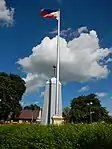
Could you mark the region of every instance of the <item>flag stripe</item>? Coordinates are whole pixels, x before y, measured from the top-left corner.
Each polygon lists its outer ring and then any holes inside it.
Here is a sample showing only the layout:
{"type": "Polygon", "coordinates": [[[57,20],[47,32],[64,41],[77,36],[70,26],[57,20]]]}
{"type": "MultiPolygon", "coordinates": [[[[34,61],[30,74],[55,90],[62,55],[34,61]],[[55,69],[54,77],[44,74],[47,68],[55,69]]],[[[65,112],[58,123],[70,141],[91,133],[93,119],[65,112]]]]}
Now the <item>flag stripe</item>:
{"type": "Polygon", "coordinates": [[[57,10],[43,9],[42,8],[40,15],[45,18],[57,18],[58,17],[57,14],[58,11],[57,10]]]}
{"type": "Polygon", "coordinates": [[[48,14],[59,11],[57,10],[53,10],[47,9],[43,9],[42,8],[41,13],[48,14]]]}
{"type": "Polygon", "coordinates": [[[55,18],[57,17],[52,14],[47,14],[42,17],[47,18],[55,18]]]}

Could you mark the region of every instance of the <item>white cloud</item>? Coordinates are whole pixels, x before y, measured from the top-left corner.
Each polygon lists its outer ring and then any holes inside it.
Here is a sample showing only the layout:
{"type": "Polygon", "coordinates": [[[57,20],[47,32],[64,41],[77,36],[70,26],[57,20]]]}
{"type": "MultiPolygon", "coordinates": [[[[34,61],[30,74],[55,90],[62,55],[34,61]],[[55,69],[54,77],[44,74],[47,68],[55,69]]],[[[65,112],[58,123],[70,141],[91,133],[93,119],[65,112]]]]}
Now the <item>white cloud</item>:
{"type": "MultiPolygon", "coordinates": [[[[81,27],[74,31],[73,32],[72,28],[67,28],[60,31],[60,36],[66,39],[67,39],[67,37],[70,39],[72,39],[76,37],[80,36],[81,33],[88,33],[89,31],[86,26],[82,27],[81,27]]],[[[55,29],[54,30],[50,32],[50,34],[55,35],[59,32],[57,31],[59,30],[55,29]]]]}
{"type": "Polygon", "coordinates": [[[99,97],[106,97],[108,94],[104,92],[100,92],[95,94],[99,97]]]}
{"type": "Polygon", "coordinates": [[[39,90],[37,89],[44,86],[44,82],[47,78],[45,75],[41,74],[37,75],[39,74],[36,74],[28,73],[26,78],[23,78],[26,83],[26,88],[27,86],[26,93],[30,93],[34,91],[35,91],[39,90]]]}
{"type": "MultiPolygon", "coordinates": [[[[64,38],[66,38],[66,36],[69,36],[74,34],[74,33],[71,28],[68,28],[60,31],[60,36],[64,38]]],[[[54,30],[49,33],[52,34],[56,35],[58,32],[57,28],[56,30],[55,28],[54,30]]]]}
{"type": "Polygon", "coordinates": [[[41,97],[45,96],[44,95],[44,92],[41,92],[40,98],[41,97]]]}
{"type": "Polygon", "coordinates": [[[54,30],[49,33],[51,34],[57,34],[58,33],[57,29],[54,29],[54,30]]]}
{"type": "Polygon", "coordinates": [[[20,102],[21,106],[23,107],[25,104],[23,100],[21,101],[20,102]]]}
{"type": "Polygon", "coordinates": [[[88,32],[88,30],[86,26],[82,27],[81,26],[78,30],[78,31],[80,34],[84,32],[88,32]]]}
{"type": "Polygon", "coordinates": [[[79,88],[79,92],[85,92],[89,90],[91,88],[89,86],[86,86],[82,87],[80,90],[79,88]]]}
{"type": "MultiPolygon", "coordinates": [[[[109,71],[106,64],[102,65],[100,65],[99,61],[102,60],[109,55],[110,51],[112,51],[107,48],[101,48],[99,44],[99,39],[98,39],[96,31],[93,30],[88,33],[81,33],[81,35],[77,38],[75,38],[67,43],[66,39],[60,38],[60,80],[66,83],[69,82],[73,81],[77,81],[81,82],[86,81],[93,79],[102,79],[107,77],[109,73],[109,71]]],[[[56,54],[57,38],[55,37],[51,39],[49,37],[45,37],[42,41],[42,42],[32,49],[32,54],[29,56],[22,59],[19,59],[17,63],[21,66],[23,71],[27,73],[27,77],[25,79],[27,87],[27,92],[31,92],[42,86],[44,86],[45,82],[46,79],[52,76],[53,72],[52,66],[55,64],[56,60],[56,54]]]]}
{"type": "Polygon", "coordinates": [[[37,101],[35,101],[34,104],[38,105],[40,103],[37,101]]]}
{"type": "Polygon", "coordinates": [[[112,58],[110,58],[105,62],[107,63],[112,62],[112,58]]]}
{"type": "Polygon", "coordinates": [[[112,117],[112,113],[110,112],[107,114],[112,117]]]}
{"type": "Polygon", "coordinates": [[[6,3],[6,1],[4,0],[0,0],[0,25],[4,26],[4,25],[8,26],[13,24],[14,20],[13,19],[14,12],[14,8],[7,8],[6,3]]]}

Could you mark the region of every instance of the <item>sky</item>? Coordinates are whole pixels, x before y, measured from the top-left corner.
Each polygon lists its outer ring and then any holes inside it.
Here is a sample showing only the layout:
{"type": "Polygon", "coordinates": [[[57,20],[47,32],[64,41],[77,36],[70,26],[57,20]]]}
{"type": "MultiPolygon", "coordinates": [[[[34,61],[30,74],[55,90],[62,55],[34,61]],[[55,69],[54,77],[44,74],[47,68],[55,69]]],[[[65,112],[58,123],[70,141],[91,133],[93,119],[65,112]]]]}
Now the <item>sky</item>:
{"type": "Polygon", "coordinates": [[[43,8],[55,9],[60,9],[61,13],[60,55],[60,80],[62,84],[62,92],[63,108],[70,105],[72,99],[81,95],[87,95],[91,93],[95,93],[101,101],[102,106],[106,107],[109,112],[112,112],[112,53],[112,10],[111,8],[112,4],[112,0],[104,0],[100,1],[96,0],[84,0],[86,1],[78,0],[37,0],[28,1],[26,0],[0,0],[0,71],[5,72],[17,74],[21,76],[25,80],[27,89],[23,97],[22,101],[22,105],[37,104],[42,107],[43,105],[43,99],[46,81],[53,76],[53,65],[55,65],[56,59],[57,20],[53,19],[45,19],[40,16],[40,10],[43,8]]]}

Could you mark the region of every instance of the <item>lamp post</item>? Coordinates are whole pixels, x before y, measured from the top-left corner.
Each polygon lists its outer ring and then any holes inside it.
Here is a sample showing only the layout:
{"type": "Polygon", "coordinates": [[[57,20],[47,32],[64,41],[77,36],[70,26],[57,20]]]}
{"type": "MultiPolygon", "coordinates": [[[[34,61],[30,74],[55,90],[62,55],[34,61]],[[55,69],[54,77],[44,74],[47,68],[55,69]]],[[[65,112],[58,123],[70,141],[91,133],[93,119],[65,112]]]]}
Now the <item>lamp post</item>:
{"type": "Polygon", "coordinates": [[[56,72],[56,67],[57,66],[53,65],[54,75],[54,77],[57,75],[55,74],[56,72]]]}
{"type": "Polygon", "coordinates": [[[91,112],[91,105],[94,103],[90,102],[86,104],[88,105],[90,109],[89,108],[90,112],[89,110],[90,114],[90,123],[92,123],[92,113],[94,112],[91,112]]]}

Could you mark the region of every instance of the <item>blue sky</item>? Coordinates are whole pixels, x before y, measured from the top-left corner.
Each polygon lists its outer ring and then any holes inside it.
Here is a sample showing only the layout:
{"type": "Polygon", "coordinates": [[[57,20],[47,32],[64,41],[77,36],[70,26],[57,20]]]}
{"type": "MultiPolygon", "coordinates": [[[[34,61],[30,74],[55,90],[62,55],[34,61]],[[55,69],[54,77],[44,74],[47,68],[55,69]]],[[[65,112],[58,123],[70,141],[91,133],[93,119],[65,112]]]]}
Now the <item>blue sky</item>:
{"type": "MultiPolygon", "coordinates": [[[[48,19],[44,19],[40,17],[40,9],[45,8],[56,9],[61,8],[61,35],[68,41],[77,38],[76,36],[77,32],[81,38],[77,41],[71,41],[75,48],[77,45],[80,50],[82,48],[80,46],[84,44],[83,40],[87,42],[88,37],[92,36],[88,41],[88,43],[90,39],[91,47],[94,49],[99,46],[103,50],[107,48],[106,52],[110,52],[112,47],[112,11],[111,7],[112,3],[111,0],[104,0],[100,1],[96,0],[92,1],[88,0],[83,1],[81,0],[53,0],[34,0],[30,1],[22,0],[17,1],[9,0],[2,0],[3,3],[0,2],[0,8],[4,8],[9,11],[10,17],[5,9],[4,12],[0,9],[0,13],[5,14],[2,16],[0,16],[0,71],[15,73],[25,78],[30,72],[30,78],[33,77],[34,78],[28,85],[32,86],[30,93],[25,94],[23,100],[25,104],[29,104],[37,102],[41,107],[43,103],[43,96],[41,96],[44,91],[44,87],[46,76],[48,77],[52,76],[52,66],[55,61],[49,60],[46,66],[49,70],[50,74],[44,70],[45,63],[46,62],[42,59],[38,61],[32,61],[31,66],[27,66],[30,60],[29,56],[32,55],[32,49],[35,47],[34,51],[38,52],[37,47],[42,41],[46,36],[51,38],[56,36],[52,33],[56,31],[56,20],[48,19]],[[89,33],[84,34],[85,29],[87,29],[89,33]],[[39,79],[36,83],[35,85],[35,79],[39,79]],[[21,62],[19,60],[19,66],[17,63],[20,58],[21,62]],[[36,76],[36,71],[37,73],[40,76],[36,76]],[[82,29],[81,33],[78,32],[82,29]],[[27,57],[28,61],[24,58],[27,57]],[[93,30],[95,32],[90,32],[93,30]]],[[[68,82],[62,87],[63,91],[63,107],[68,106],[70,103],[71,99],[80,95],[86,95],[90,93],[96,93],[100,96],[101,104],[106,107],[112,113],[112,90],[111,86],[112,82],[112,75],[111,71],[112,67],[111,58],[112,58],[111,54],[108,54],[104,57],[102,66],[98,70],[98,67],[93,69],[93,64],[89,66],[92,68],[85,67],[87,63],[84,62],[90,57],[85,57],[85,59],[81,59],[78,52],[76,50],[77,54],[73,53],[78,59],[75,67],[75,59],[70,63],[68,58],[68,62],[74,66],[72,70],[66,67],[67,63],[63,57],[62,64],[63,69],[61,75],[61,81],[68,82]],[[91,70],[91,74],[87,76],[85,70],[87,69],[88,74],[91,70]],[[80,83],[84,79],[86,79],[86,82],[80,83]],[[106,70],[103,66],[108,65],[106,70]],[[106,63],[108,59],[111,62],[106,63]],[[110,72],[107,76],[107,70],[110,72]],[[67,76],[62,74],[65,72],[67,76]],[[92,80],[94,76],[95,80],[92,80]],[[77,69],[79,71],[76,73],[77,69]]],[[[46,48],[46,52],[50,47],[45,43],[48,42],[52,45],[55,40],[45,39],[43,44],[46,48]]],[[[101,57],[96,61],[102,60],[101,57]]],[[[65,43],[62,39],[62,43],[66,44],[65,43]]],[[[65,56],[63,52],[62,57],[65,56]]],[[[38,53],[36,59],[38,60],[38,53]]],[[[26,79],[28,82],[28,75],[26,79]]],[[[85,54],[87,50],[86,48],[85,54]]]]}

